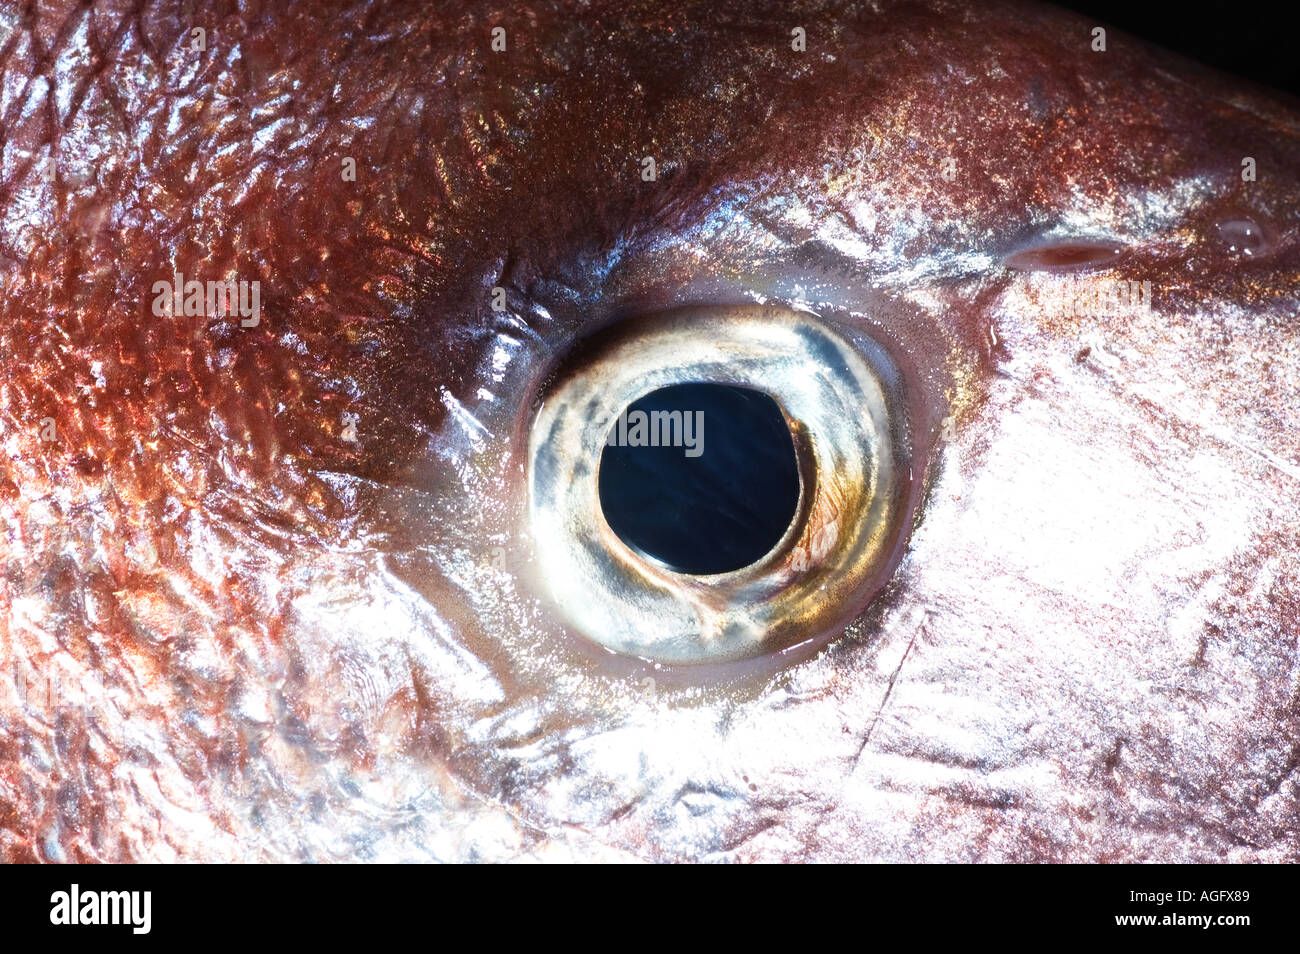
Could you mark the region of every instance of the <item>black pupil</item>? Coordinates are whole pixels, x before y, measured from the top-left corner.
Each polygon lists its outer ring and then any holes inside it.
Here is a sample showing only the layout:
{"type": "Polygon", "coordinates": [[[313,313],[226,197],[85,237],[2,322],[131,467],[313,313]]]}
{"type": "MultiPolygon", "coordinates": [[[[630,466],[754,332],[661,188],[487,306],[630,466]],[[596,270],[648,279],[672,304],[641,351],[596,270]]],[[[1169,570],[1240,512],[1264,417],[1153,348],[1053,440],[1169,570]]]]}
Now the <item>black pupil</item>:
{"type": "Polygon", "coordinates": [[[602,453],[598,477],[601,508],[609,525],[624,543],[680,573],[711,574],[736,570],[756,562],[775,546],[794,519],[800,488],[794,443],[780,408],[771,397],[750,389],[711,383],[687,383],[658,389],[633,402],[615,422],[602,453]]]}

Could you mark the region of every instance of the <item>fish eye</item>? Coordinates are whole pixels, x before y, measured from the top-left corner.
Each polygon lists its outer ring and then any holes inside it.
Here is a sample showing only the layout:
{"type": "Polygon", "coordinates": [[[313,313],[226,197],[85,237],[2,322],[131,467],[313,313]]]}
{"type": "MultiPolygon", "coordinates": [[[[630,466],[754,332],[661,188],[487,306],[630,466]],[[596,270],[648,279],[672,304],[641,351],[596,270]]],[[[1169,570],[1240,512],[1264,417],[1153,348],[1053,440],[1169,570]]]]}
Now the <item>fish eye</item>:
{"type": "Polygon", "coordinates": [[[893,375],[882,352],[814,314],[777,306],[691,307],[621,322],[580,342],[540,388],[528,432],[528,515],[541,585],[570,629],[607,650],[667,665],[726,662],[774,653],[826,637],[854,617],[888,577],[906,480],[903,416],[891,395],[893,375]]]}

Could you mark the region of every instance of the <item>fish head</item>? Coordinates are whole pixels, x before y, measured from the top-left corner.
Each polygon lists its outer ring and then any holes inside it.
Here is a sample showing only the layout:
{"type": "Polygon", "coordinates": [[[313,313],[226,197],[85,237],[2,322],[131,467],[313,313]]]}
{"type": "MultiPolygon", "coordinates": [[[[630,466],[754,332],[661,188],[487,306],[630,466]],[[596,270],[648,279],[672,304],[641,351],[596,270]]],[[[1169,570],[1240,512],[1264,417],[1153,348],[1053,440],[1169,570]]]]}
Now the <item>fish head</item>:
{"type": "MultiPolygon", "coordinates": [[[[6,678],[0,685],[0,846],[12,860],[666,860],[1187,861],[1296,857],[1300,475],[1297,342],[1300,115],[1294,101],[1183,61],[1075,15],[1021,3],[651,4],[294,4],[231,17],[181,4],[100,4],[5,14],[0,252],[6,260],[0,384],[6,678]],[[870,519],[882,521],[849,586],[828,570],[824,598],[764,619],[749,649],[687,659],[609,649],[600,624],[658,593],[659,607],[703,606],[705,589],[674,577],[581,594],[563,574],[569,538],[538,534],[562,483],[538,485],[539,416],[561,396],[589,342],[650,327],[697,361],[705,329],[759,330],[813,324],[869,370],[886,409],[872,439],[890,447],[889,507],[869,519],[873,489],[817,456],[803,486],[857,492],[862,507],[826,511],[792,575],[821,566],[870,519]]],[[[768,387],[791,405],[808,372],[771,362],[768,387]]],[[[741,610],[783,588],[727,590],[741,610]]],[[[620,364],[586,377],[597,394],[620,364]]]]}

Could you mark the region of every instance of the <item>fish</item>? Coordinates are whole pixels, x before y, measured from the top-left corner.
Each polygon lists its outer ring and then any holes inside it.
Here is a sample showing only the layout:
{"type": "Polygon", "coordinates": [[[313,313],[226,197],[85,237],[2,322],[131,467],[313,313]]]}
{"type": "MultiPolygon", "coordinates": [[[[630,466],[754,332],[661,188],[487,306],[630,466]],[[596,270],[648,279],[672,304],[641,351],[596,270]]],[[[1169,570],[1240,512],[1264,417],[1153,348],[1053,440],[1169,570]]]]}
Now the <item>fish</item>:
{"type": "Polygon", "coordinates": [[[1208,69],[1074,13],[1024,2],[506,2],[230,4],[102,0],[0,9],[0,447],[0,665],[0,858],[8,862],[453,861],[1280,862],[1300,859],[1300,244],[1300,109],[1287,95],[1208,69]],[[871,586],[835,588],[789,639],[698,664],[605,647],[559,603],[530,506],[532,423],[583,341],[659,315],[725,313],[751,328],[782,315],[820,323],[891,369],[890,419],[899,421],[898,490],[871,586]]]}

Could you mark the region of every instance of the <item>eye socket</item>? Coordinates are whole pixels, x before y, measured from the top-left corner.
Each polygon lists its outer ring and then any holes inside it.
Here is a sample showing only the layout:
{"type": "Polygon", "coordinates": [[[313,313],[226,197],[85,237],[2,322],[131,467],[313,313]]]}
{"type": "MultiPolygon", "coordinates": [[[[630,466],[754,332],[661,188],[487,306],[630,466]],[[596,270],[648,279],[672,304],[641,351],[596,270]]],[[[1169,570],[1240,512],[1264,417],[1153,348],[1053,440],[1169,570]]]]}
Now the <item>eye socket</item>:
{"type": "Polygon", "coordinates": [[[576,348],[541,392],[528,435],[529,520],[540,581],[564,620],[583,637],[611,651],[667,664],[722,662],[772,653],[818,638],[848,622],[886,579],[890,548],[897,535],[904,479],[897,466],[897,424],[883,380],[869,357],[817,316],[778,307],[743,306],[722,308],[693,308],[621,323],[576,348]],[[657,390],[700,381],[765,393],[781,411],[791,436],[801,489],[792,519],[776,544],[753,562],[725,572],[700,576],[678,571],[625,542],[605,518],[599,492],[601,461],[619,414],[636,400],[657,390]]]}

